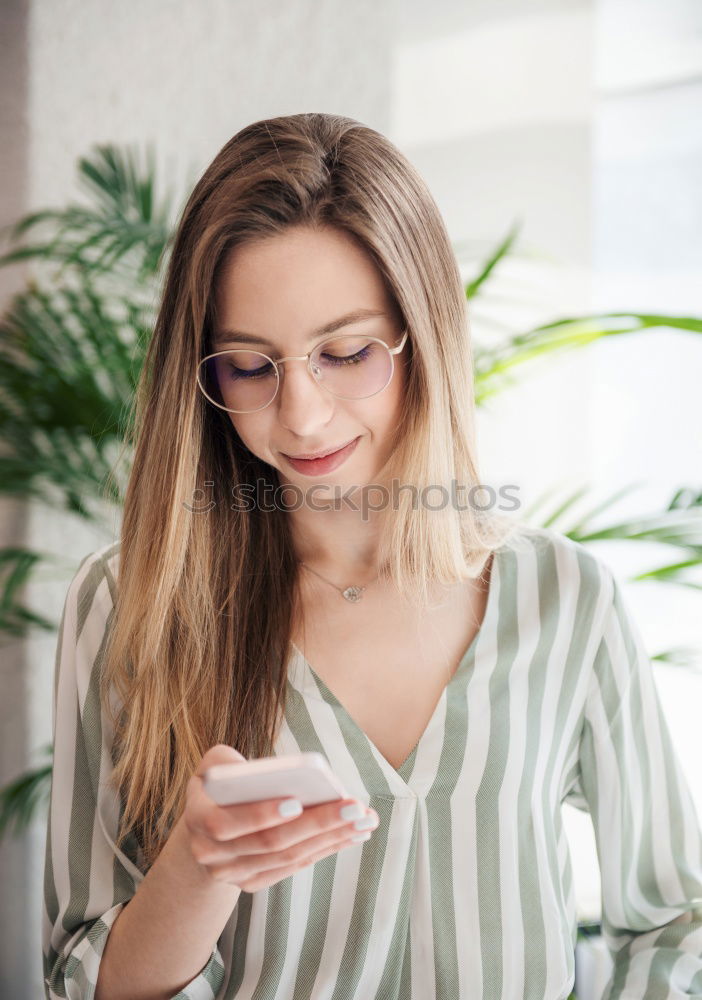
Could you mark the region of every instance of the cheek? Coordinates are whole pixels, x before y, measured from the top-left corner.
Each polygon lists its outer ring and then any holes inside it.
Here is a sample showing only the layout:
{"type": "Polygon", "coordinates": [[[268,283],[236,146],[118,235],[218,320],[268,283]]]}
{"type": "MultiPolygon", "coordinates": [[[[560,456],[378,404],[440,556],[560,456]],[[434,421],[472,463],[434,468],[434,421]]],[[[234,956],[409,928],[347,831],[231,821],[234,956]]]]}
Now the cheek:
{"type": "Polygon", "coordinates": [[[242,418],[241,415],[236,417],[230,413],[230,419],[233,427],[244,446],[250,451],[256,454],[260,454],[265,444],[266,436],[264,432],[264,421],[242,418]]]}
{"type": "Polygon", "coordinates": [[[399,394],[391,393],[389,387],[383,395],[386,398],[379,397],[378,404],[373,413],[366,414],[362,421],[371,433],[376,443],[386,445],[393,436],[400,421],[401,405],[401,398],[399,394]]]}
{"type": "Polygon", "coordinates": [[[403,373],[396,368],[392,379],[388,386],[376,396],[366,400],[367,405],[372,403],[372,407],[365,407],[365,413],[359,409],[358,414],[359,419],[378,431],[388,432],[394,429],[399,420],[404,407],[405,393],[405,386],[403,373]]]}

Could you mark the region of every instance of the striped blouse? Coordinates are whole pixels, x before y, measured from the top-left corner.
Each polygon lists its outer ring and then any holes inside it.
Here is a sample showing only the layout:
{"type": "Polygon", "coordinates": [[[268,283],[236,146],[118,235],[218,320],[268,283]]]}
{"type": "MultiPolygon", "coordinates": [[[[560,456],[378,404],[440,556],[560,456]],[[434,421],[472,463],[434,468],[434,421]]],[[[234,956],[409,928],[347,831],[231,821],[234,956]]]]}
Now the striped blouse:
{"type": "MultiPolygon", "coordinates": [[[[350,795],[375,808],[381,822],[369,841],[349,847],[255,893],[242,892],[207,964],[176,996],[201,1000],[479,1000],[562,1000],[572,991],[577,920],[573,873],[560,807],[565,801],[591,814],[600,864],[603,933],[615,964],[604,997],[632,999],[702,996],[702,841],[697,815],[662,713],[649,658],[615,576],[586,546],[552,530],[519,528],[520,544],[504,543],[495,553],[484,620],[445,689],[421,738],[398,770],[390,765],[296,648],[290,644],[287,706],[275,753],[322,752],[350,795]]],[[[90,1000],[109,930],[144,878],[137,842],[115,847],[120,798],[107,792],[111,739],[100,707],[98,681],[105,637],[112,621],[119,542],[85,556],[67,590],[57,646],[53,717],[54,761],[45,858],[43,933],[45,996],[90,1000]]]]}

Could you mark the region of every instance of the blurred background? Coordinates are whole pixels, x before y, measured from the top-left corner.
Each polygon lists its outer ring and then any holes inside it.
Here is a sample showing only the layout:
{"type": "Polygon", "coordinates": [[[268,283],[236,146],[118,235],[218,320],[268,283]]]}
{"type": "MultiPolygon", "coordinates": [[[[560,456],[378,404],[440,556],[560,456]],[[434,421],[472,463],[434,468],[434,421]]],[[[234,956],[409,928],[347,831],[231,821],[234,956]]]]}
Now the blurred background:
{"type": "MultiPolygon", "coordinates": [[[[245,123],[306,110],[344,114],[387,134],[421,171],[444,216],[466,285],[475,355],[479,455],[483,482],[518,496],[519,516],[571,535],[605,559],[619,578],[653,661],[658,689],[698,810],[702,814],[698,735],[702,718],[702,406],[702,7],[698,0],[349,0],[201,0],[197,4],[162,0],[4,0],[0,7],[0,225],[4,227],[0,273],[0,641],[3,697],[0,706],[0,885],[0,996],[23,1000],[43,995],[41,963],[42,890],[57,625],[69,580],[83,557],[119,534],[120,493],[101,501],[100,482],[118,453],[121,425],[157,301],[162,271],[157,262],[191,187],[224,143],[245,123]]],[[[564,806],[582,927],[576,958],[578,1000],[598,997],[609,969],[597,932],[600,902],[599,871],[589,815],[564,806]]]]}

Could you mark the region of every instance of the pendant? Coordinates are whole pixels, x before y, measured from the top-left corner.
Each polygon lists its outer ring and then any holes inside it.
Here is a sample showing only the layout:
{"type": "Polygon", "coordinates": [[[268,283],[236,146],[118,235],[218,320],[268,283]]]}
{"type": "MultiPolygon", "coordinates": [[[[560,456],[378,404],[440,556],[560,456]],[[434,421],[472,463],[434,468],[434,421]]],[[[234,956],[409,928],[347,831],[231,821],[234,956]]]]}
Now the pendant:
{"type": "Polygon", "coordinates": [[[361,599],[364,588],[365,587],[351,586],[342,592],[342,596],[350,602],[357,602],[361,599]]]}

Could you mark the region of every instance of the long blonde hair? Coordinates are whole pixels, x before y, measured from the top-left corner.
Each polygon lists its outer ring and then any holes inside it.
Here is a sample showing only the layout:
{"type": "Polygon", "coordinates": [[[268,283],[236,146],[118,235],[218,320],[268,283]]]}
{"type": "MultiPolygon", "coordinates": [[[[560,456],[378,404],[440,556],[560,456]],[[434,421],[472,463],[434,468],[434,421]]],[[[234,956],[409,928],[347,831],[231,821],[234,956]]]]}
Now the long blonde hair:
{"type": "MultiPolygon", "coordinates": [[[[258,121],[242,129],[222,148],[194,188],[181,217],[168,264],[160,307],[136,392],[131,437],[135,455],[126,492],[121,532],[116,606],[101,675],[101,697],[114,725],[112,780],[121,797],[119,842],[135,829],[147,867],[155,860],[184,805],[187,784],[205,750],[219,742],[233,746],[248,758],[271,755],[285,707],[287,657],[297,599],[297,566],[285,511],[238,510],[219,501],[206,513],[194,514],[187,503],[207,481],[214,483],[214,496],[227,497],[232,484],[278,483],[275,470],[244,448],[226,413],[207,403],[195,384],[196,363],[212,350],[214,291],[229,250],[250,240],[274,236],[292,226],[335,227],[357,238],[374,260],[409,332],[409,366],[403,418],[386,474],[392,480],[423,486],[456,482],[470,488],[479,484],[474,433],[473,371],[465,296],[450,240],[434,200],[417,171],[385,136],[354,120],[336,115],[307,113],[258,121]],[[109,707],[116,692],[119,717],[109,707]]],[[[480,574],[491,552],[514,532],[516,520],[448,505],[441,512],[415,503],[406,489],[380,542],[379,561],[386,578],[415,601],[424,602],[431,580],[449,584],[480,574]]]]}

